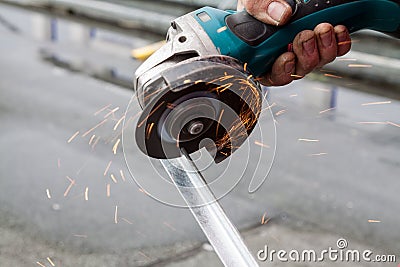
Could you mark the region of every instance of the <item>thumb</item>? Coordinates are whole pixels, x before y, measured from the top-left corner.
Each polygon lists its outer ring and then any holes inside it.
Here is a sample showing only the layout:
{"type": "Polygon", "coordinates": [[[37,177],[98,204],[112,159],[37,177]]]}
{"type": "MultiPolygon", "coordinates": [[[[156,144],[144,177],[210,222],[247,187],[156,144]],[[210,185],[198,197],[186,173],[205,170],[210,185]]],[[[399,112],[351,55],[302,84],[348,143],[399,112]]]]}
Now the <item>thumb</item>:
{"type": "Polygon", "coordinates": [[[238,0],[238,10],[245,8],[247,12],[259,20],[265,23],[278,26],[287,23],[290,18],[292,14],[292,9],[290,5],[284,0],[238,0]]]}

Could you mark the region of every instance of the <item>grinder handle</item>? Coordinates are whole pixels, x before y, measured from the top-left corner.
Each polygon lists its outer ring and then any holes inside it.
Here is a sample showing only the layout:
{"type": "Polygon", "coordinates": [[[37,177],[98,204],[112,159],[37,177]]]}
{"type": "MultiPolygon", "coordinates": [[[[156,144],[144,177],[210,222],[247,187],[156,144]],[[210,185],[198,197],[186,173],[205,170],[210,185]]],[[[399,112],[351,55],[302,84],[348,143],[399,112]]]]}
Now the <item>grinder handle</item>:
{"type": "Polygon", "coordinates": [[[221,23],[209,23],[199,20],[200,23],[221,53],[235,58],[244,63],[248,63],[248,67],[254,76],[259,76],[269,71],[277,58],[286,51],[288,46],[299,32],[308,29],[313,30],[318,23],[327,22],[333,25],[345,25],[351,33],[363,29],[370,29],[390,34],[400,39],[400,0],[297,0],[287,0],[293,9],[294,13],[289,23],[281,27],[264,24],[244,11],[238,13],[213,10],[209,8],[202,9],[196,13],[197,17],[204,12],[208,12],[212,19],[215,19],[221,23]]]}

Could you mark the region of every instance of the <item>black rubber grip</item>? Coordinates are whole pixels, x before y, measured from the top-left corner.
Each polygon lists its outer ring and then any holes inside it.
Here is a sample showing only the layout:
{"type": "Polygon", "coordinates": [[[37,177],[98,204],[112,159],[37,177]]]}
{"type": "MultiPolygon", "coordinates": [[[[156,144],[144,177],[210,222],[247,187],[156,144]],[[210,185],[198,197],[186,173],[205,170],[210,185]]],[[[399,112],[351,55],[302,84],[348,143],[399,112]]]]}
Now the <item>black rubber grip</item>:
{"type": "MultiPolygon", "coordinates": [[[[244,11],[231,15],[226,18],[226,24],[230,30],[242,40],[252,46],[257,46],[263,42],[279,30],[280,27],[265,24],[256,19],[245,11],[244,11]]],[[[292,8],[293,12],[292,18],[290,19],[289,23],[295,21],[313,13],[323,10],[327,8],[343,4],[358,1],[356,0],[328,0],[324,1],[318,0],[312,0],[304,2],[302,1],[286,0],[292,8]]],[[[394,0],[394,2],[400,2],[399,0],[394,0]]]]}

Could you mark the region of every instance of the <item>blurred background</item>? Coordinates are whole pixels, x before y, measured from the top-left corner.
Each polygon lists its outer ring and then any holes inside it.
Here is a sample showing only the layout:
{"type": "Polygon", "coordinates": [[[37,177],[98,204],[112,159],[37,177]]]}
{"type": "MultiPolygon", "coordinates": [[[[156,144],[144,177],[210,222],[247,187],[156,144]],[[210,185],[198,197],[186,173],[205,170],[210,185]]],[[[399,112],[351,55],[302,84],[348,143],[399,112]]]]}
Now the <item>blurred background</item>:
{"type": "MultiPolygon", "coordinates": [[[[198,0],[120,0],[116,1],[82,0],[1,0],[0,5],[0,154],[0,266],[207,266],[221,266],[188,210],[170,207],[154,200],[134,183],[125,164],[121,144],[121,133],[124,113],[133,95],[133,74],[144,58],[161,45],[170,23],[174,18],[206,5],[227,9],[235,9],[236,1],[198,0]]],[[[248,182],[243,181],[220,202],[228,215],[240,229],[254,254],[266,245],[273,249],[324,249],[335,246],[338,238],[346,238],[351,249],[370,249],[376,254],[397,255],[397,263],[370,263],[376,266],[397,266],[400,261],[400,179],[400,41],[373,31],[363,31],[353,35],[353,49],[348,55],[288,86],[270,89],[269,101],[276,120],[278,138],[276,158],[266,183],[254,194],[247,194],[248,182]]],[[[152,179],[155,171],[138,161],[136,167],[145,178],[152,179]]],[[[268,132],[267,115],[259,120],[262,130],[268,132]]],[[[343,266],[329,263],[301,264],[297,266],[343,266]]],[[[286,264],[275,261],[265,266],[281,266],[286,264]]],[[[366,266],[366,263],[352,263],[348,266],[366,266]]],[[[233,162],[241,162],[239,158],[233,158],[233,162]]],[[[129,151],[134,156],[140,151],[129,151]]]]}

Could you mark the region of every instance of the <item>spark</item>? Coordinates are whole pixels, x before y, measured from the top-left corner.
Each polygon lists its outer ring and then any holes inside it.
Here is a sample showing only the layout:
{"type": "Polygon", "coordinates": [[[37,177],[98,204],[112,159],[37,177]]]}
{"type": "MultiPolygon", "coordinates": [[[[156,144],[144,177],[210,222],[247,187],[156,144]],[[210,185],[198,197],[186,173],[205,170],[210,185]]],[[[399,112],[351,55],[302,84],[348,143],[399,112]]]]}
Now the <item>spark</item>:
{"type": "Polygon", "coordinates": [[[263,109],[262,112],[267,111],[265,110],[270,110],[271,109],[277,105],[278,104],[274,103],[270,105],[263,109]]]}
{"type": "Polygon", "coordinates": [[[120,170],[120,175],[123,181],[125,182],[126,180],[125,176],[122,170],[120,170]]]}
{"type": "Polygon", "coordinates": [[[76,234],[72,235],[75,237],[82,238],[86,238],[89,236],[86,235],[76,234]]]}
{"type": "Polygon", "coordinates": [[[351,41],[347,41],[339,42],[338,45],[344,45],[353,43],[360,42],[357,40],[349,40],[351,41]]]}
{"type": "Polygon", "coordinates": [[[369,223],[381,223],[381,221],[377,220],[368,220],[369,223]]]}
{"type": "Polygon", "coordinates": [[[94,149],[96,145],[97,145],[100,140],[100,137],[97,137],[97,138],[93,144],[92,147],[92,149],[94,149]]]}
{"type": "Polygon", "coordinates": [[[133,223],[127,219],[125,218],[121,218],[122,220],[131,225],[133,225],[133,223]]]}
{"type": "Polygon", "coordinates": [[[248,63],[245,63],[244,66],[244,71],[247,72],[248,63]]]}
{"type": "Polygon", "coordinates": [[[89,189],[90,188],[86,187],[85,192],[85,201],[88,201],[89,199],[88,192],[89,194],[89,189]]]}
{"type": "Polygon", "coordinates": [[[172,226],[166,222],[164,222],[162,223],[173,231],[176,231],[176,229],[172,226]]]}
{"type": "Polygon", "coordinates": [[[115,174],[111,174],[110,176],[113,182],[116,184],[118,183],[114,175],[115,174]]]}
{"type": "Polygon", "coordinates": [[[89,145],[91,145],[96,136],[97,135],[92,135],[92,136],[89,141],[89,145]]]}
{"type": "Polygon", "coordinates": [[[115,156],[117,153],[118,146],[120,143],[121,139],[118,139],[114,146],[113,147],[113,152],[115,156]]]}
{"type": "Polygon", "coordinates": [[[227,26],[224,26],[220,28],[217,30],[217,33],[221,33],[227,30],[227,26]]]}
{"type": "Polygon", "coordinates": [[[290,98],[297,97],[298,97],[298,94],[294,94],[290,95],[290,98]]]}
{"type": "Polygon", "coordinates": [[[104,119],[104,120],[92,128],[82,135],[82,137],[85,137],[93,131],[104,124],[108,121],[108,119],[104,119]]]}
{"type": "Polygon", "coordinates": [[[321,156],[328,155],[328,153],[318,153],[314,154],[310,154],[309,156],[321,156]]]}
{"type": "Polygon", "coordinates": [[[96,112],[95,111],[94,116],[96,116],[102,112],[107,109],[112,105],[110,104],[107,105],[96,112]]]}
{"type": "Polygon", "coordinates": [[[105,119],[111,116],[112,115],[116,114],[114,113],[116,112],[121,108],[119,107],[116,108],[112,110],[104,116],[105,119]]]}
{"type": "Polygon", "coordinates": [[[67,176],[67,178],[70,182],[70,183],[65,192],[64,193],[64,197],[68,197],[67,196],[72,188],[72,186],[75,186],[76,184],[75,180],[74,180],[67,176]]]}
{"type": "Polygon", "coordinates": [[[344,78],[343,77],[331,74],[325,73],[324,76],[332,78],[340,79],[344,78]]]}
{"type": "Polygon", "coordinates": [[[264,213],[261,220],[261,224],[263,225],[267,224],[270,220],[270,218],[267,218],[267,213],[264,213]]]}
{"type": "Polygon", "coordinates": [[[278,112],[275,114],[275,116],[279,116],[287,112],[287,110],[282,110],[278,112]]]}
{"type": "Polygon", "coordinates": [[[362,64],[349,64],[348,67],[351,68],[369,68],[373,67],[372,65],[362,64]]]}
{"type": "Polygon", "coordinates": [[[51,198],[50,190],[48,189],[46,189],[46,192],[48,199],[52,199],[51,198]]]}
{"type": "Polygon", "coordinates": [[[146,132],[146,139],[149,140],[151,135],[151,133],[155,124],[156,123],[152,123],[149,125],[147,125],[147,129],[148,128],[146,132]]]}
{"type": "Polygon", "coordinates": [[[351,58],[340,58],[336,60],[340,61],[357,61],[357,59],[351,58]]]}
{"type": "Polygon", "coordinates": [[[116,124],[113,129],[115,132],[119,126],[125,118],[127,116],[125,115],[121,117],[116,124]]]}
{"type": "Polygon", "coordinates": [[[47,267],[41,263],[37,261],[36,264],[42,267],[47,267]]]}
{"type": "Polygon", "coordinates": [[[337,108],[330,108],[319,112],[319,114],[323,114],[334,110],[337,108]]]}
{"type": "Polygon", "coordinates": [[[320,142],[320,140],[314,139],[309,139],[302,138],[298,139],[298,141],[309,142],[320,142]]]}
{"type": "Polygon", "coordinates": [[[118,224],[118,206],[115,206],[114,220],[115,224],[118,224]]]}
{"type": "Polygon", "coordinates": [[[107,166],[105,170],[103,175],[106,176],[109,170],[112,163],[112,161],[110,161],[107,166]]]}
{"type": "Polygon", "coordinates": [[[152,260],[150,257],[143,253],[144,252],[139,251],[138,253],[144,257],[150,260],[152,260]]]}
{"type": "Polygon", "coordinates": [[[162,101],[156,108],[152,110],[148,116],[145,117],[143,121],[139,123],[137,127],[139,128],[146,122],[148,118],[152,116],[159,108],[161,108],[162,105],[164,105],[165,101],[162,101]]]}
{"type": "Polygon", "coordinates": [[[81,132],[78,131],[72,135],[68,140],[67,143],[71,143],[79,134],[81,132]]]}
{"type": "Polygon", "coordinates": [[[400,125],[389,121],[388,120],[387,124],[397,127],[399,127],[400,129],[400,125]]]}
{"type": "Polygon", "coordinates": [[[111,189],[111,185],[109,184],[108,183],[106,187],[107,197],[110,197],[111,189]]]}
{"type": "Polygon", "coordinates": [[[296,78],[300,79],[304,77],[304,76],[293,74],[289,75],[293,78],[296,78]]]}
{"type": "Polygon", "coordinates": [[[270,148],[271,147],[267,145],[262,143],[263,142],[255,141],[254,143],[259,146],[266,148],[270,148]]]}
{"type": "Polygon", "coordinates": [[[223,115],[225,110],[223,108],[222,110],[219,117],[217,126],[216,131],[216,135],[218,138],[218,134],[219,128],[222,118],[223,115]]]}
{"type": "Polygon", "coordinates": [[[50,258],[51,257],[47,257],[47,261],[54,267],[55,265],[53,262],[50,258]]]}
{"type": "Polygon", "coordinates": [[[362,106],[366,106],[377,105],[390,104],[393,102],[389,101],[384,101],[380,102],[374,102],[366,103],[362,104],[362,106]]]}

